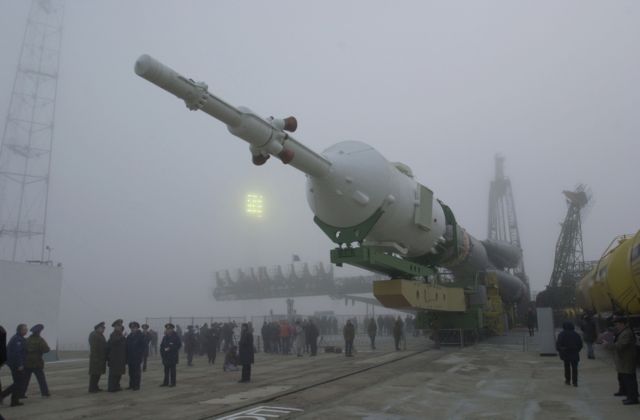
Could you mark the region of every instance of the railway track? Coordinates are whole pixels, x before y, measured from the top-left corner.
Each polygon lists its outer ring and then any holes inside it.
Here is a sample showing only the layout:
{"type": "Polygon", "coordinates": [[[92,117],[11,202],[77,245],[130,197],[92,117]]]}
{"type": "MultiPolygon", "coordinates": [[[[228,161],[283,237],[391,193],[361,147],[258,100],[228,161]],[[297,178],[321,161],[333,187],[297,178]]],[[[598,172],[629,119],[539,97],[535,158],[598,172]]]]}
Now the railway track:
{"type": "MultiPolygon", "coordinates": [[[[296,387],[296,388],[256,399],[246,403],[229,407],[212,414],[203,417],[199,417],[198,420],[211,420],[258,405],[269,403],[282,398],[304,392],[311,389],[319,387],[358,375],[362,373],[395,363],[411,358],[429,351],[431,349],[424,349],[415,351],[393,359],[384,361],[360,368],[309,384],[296,387]]],[[[286,377],[277,381],[281,383],[286,377]]]]}

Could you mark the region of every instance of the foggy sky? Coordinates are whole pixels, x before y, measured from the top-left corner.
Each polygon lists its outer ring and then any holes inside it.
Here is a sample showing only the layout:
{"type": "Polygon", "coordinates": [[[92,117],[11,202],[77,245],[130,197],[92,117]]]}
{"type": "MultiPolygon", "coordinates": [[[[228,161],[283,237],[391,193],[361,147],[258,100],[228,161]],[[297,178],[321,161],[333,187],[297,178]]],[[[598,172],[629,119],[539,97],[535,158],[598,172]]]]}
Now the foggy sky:
{"type": "MultiPolygon", "coordinates": [[[[235,304],[216,304],[211,298],[212,272],[221,269],[287,263],[294,252],[309,261],[327,261],[332,244],[314,224],[304,194],[304,176],[272,158],[264,167],[253,167],[247,144],[230,135],[222,124],[204,114],[189,112],[181,101],[134,75],[133,64],[140,54],[147,53],[189,77],[207,82],[210,91],[232,104],[248,106],[261,116],[296,116],[300,125],[295,137],[318,152],[347,138],[369,143],[389,159],[410,165],[417,179],[452,208],[459,223],[480,240],[487,236],[488,193],[496,152],[506,156],[506,173],[512,181],[526,267],[533,290],[541,290],[548,283],[553,263],[554,247],[567,208],[561,192],[584,182],[596,198],[583,224],[585,258],[596,260],[615,235],[639,230],[640,86],[640,3],[633,1],[440,1],[317,1],[66,1],[51,178],[48,235],[53,259],[65,265],[61,322],[84,331],[103,319],[172,315],[202,315],[218,311],[244,312],[235,304]],[[250,191],[265,194],[267,215],[260,223],[250,220],[243,214],[244,195],[250,191]]],[[[29,2],[0,0],[0,121],[4,124],[29,2]]]]}

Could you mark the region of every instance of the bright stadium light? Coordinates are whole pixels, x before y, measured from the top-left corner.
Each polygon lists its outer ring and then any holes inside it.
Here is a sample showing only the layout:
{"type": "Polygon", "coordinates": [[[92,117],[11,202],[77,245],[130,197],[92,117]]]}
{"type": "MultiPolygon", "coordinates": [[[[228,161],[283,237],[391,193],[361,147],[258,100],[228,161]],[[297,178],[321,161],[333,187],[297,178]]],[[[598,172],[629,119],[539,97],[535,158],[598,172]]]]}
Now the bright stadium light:
{"type": "Polygon", "coordinates": [[[249,216],[259,218],[263,218],[263,196],[259,194],[248,193],[246,197],[246,212],[249,216]]]}

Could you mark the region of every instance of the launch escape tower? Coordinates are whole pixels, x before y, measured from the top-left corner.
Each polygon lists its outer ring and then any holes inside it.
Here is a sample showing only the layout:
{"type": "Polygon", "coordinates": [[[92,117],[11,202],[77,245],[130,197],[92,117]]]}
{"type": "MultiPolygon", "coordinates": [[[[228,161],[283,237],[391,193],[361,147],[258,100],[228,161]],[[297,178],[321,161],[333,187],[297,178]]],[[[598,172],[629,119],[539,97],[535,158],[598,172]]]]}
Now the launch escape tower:
{"type": "Polygon", "coordinates": [[[575,307],[575,290],[577,284],[589,268],[584,259],[581,221],[581,213],[591,198],[584,185],[579,185],[575,191],[563,191],[568,207],[566,216],[561,225],[561,231],[556,244],[554,265],[549,284],[545,290],[539,294],[536,300],[537,306],[547,306],[555,309],[570,308],[575,307]]]}
{"type": "Polygon", "coordinates": [[[63,0],[33,0],[31,4],[12,90],[10,94],[9,105],[1,140],[0,155],[0,259],[15,261],[45,261],[45,249],[48,196],[54,123],[64,7],[63,0]]]}

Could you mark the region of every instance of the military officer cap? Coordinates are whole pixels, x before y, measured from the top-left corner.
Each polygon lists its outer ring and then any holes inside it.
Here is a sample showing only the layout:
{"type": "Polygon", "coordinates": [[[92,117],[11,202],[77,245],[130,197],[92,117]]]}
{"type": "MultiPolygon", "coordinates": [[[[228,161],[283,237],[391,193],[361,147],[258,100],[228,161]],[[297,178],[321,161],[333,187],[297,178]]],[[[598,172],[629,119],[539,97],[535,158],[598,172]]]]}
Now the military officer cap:
{"type": "Polygon", "coordinates": [[[140,328],[140,324],[138,322],[134,321],[133,321],[129,323],[129,328],[140,328]]]}
{"type": "Polygon", "coordinates": [[[149,327],[149,325],[145,323],[146,324],[142,324],[141,328],[144,329],[148,329],[149,327]]]}
{"type": "Polygon", "coordinates": [[[174,324],[170,323],[166,323],[168,324],[165,324],[165,328],[168,329],[175,329],[175,328],[174,324]]]}
{"type": "Polygon", "coordinates": [[[29,330],[33,333],[38,334],[44,329],[44,326],[41,324],[36,324],[29,330]]]}
{"type": "Polygon", "coordinates": [[[94,330],[97,330],[99,328],[104,328],[105,326],[105,322],[102,322],[98,323],[98,324],[94,326],[94,330]]]}
{"type": "Polygon", "coordinates": [[[124,322],[122,319],[118,319],[114,321],[111,326],[114,327],[118,325],[121,325],[122,326],[124,322]]]}

